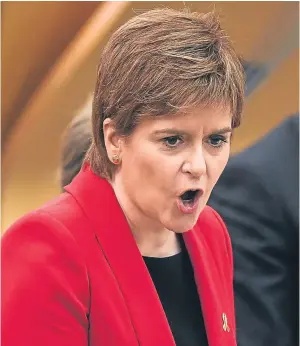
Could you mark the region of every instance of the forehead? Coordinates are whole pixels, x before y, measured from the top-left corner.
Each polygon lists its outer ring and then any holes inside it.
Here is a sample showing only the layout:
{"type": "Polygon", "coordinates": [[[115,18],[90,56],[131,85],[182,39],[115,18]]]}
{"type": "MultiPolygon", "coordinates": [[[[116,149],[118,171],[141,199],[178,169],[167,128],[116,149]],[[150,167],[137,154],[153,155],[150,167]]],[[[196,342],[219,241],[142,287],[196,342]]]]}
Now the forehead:
{"type": "Polygon", "coordinates": [[[232,114],[229,107],[196,107],[184,113],[179,113],[172,115],[165,115],[146,119],[140,123],[136,130],[139,132],[147,132],[149,133],[159,131],[163,129],[172,129],[189,133],[191,134],[200,132],[207,133],[219,130],[227,127],[231,128],[232,114]]]}

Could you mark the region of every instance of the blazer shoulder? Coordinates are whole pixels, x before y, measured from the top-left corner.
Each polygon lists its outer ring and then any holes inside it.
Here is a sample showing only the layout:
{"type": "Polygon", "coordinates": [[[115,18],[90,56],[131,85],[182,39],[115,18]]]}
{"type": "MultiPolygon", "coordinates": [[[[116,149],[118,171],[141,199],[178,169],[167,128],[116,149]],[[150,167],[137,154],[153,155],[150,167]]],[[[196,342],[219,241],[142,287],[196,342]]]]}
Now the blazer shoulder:
{"type": "Polygon", "coordinates": [[[6,250],[7,247],[11,251],[14,244],[19,247],[23,246],[20,244],[30,243],[32,248],[39,245],[40,247],[40,258],[43,258],[43,249],[45,249],[49,246],[59,247],[69,249],[64,255],[68,254],[78,258],[78,253],[79,247],[72,234],[59,219],[55,219],[51,214],[47,212],[47,208],[41,208],[28,213],[13,223],[4,233],[2,237],[2,249],[6,250]]]}
{"type": "MultiPolygon", "coordinates": [[[[28,268],[33,271],[40,270],[46,275],[45,273],[52,270],[65,271],[65,275],[72,276],[75,272],[83,279],[77,281],[76,287],[82,292],[86,292],[88,285],[88,272],[85,258],[81,250],[80,245],[72,233],[59,219],[50,214],[52,202],[49,205],[33,211],[23,216],[10,226],[4,233],[1,240],[2,264],[6,272],[15,267],[16,273],[21,267],[28,268]],[[73,273],[71,273],[69,265],[73,266],[73,273]]],[[[53,202],[54,207],[59,206],[53,202]]]]}
{"type": "Polygon", "coordinates": [[[58,252],[62,251],[60,255],[67,260],[67,257],[74,259],[75,261],[84,263],[79,244],[72,229],[66,224],[61,216],[69,206],[69,216],[74,213],[75,209],[70,208],[71,204],[64,201],[66,196],[62,195],[33,211],[26,214],[13,223],[4,233],[2,237],[1,246],[4,253],[18,249],[22,252],[24,256],[29,255],[29,251],[24,244],[31,245],[27,247],[29,249],[39,248],[39,256],[36,258],[41,261],[48,259],[47,252],[50,249],[58,252]]]}
{"type": "Polygon", "coordinates": [[[71,233],[61,222],[47,213],[47,208],[31,212],[16,221],[2,236],[1,247],[3,285],[2,286],[2,312],[4,341],[20,344],[18,335],[22,335],[22,344],[39,345],[41,340],[48,340],[48,344],[57,340],[57,334],[53,335],[52,323],[42,323],[48,315],[54,320],[57,327],[64,331],[59,338],[69,340],[74,345],[84,345],[85,335],[85,329],[88,325],[87,316],[90,304],[89,289],[89,278],[87,268],[79,247],[71,233]],[[19,334],[14,333],[14,325],[19,329],[19,334]],[[71,326],[66,330],[65,325],[71,326]],[[30,310],[30,318],[27,317],[30,310]]]}

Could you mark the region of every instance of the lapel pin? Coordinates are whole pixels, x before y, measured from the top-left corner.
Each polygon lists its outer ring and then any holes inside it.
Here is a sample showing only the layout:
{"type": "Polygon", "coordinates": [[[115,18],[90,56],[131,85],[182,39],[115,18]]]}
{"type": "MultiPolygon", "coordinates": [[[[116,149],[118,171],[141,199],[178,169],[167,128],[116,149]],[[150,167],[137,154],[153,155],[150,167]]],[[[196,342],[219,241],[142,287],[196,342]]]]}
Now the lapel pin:
{"type": "Polygon", "coordinates": [[[227,317],[225,313],[222,314],[223,326],[223,330],[227,332],[230,332],[230,327],[229,329],[228,321],[227,317]]]}

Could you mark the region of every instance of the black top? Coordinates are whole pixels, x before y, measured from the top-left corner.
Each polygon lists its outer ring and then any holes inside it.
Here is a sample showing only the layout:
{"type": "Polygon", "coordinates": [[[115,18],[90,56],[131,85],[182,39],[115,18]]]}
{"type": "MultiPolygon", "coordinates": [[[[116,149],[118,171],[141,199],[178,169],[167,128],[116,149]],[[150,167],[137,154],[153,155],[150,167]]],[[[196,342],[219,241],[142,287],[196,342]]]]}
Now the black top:
{"type": "Polygon", "coordinates": [[[181,239],[182,250],[180,253],[170,257],[161,258],[147,257],[143,257],[156,288],[167,318],[177,346],[207,346],[208,344],[200,303],[194,278],[193,269],[186,249],[181,239]]]}

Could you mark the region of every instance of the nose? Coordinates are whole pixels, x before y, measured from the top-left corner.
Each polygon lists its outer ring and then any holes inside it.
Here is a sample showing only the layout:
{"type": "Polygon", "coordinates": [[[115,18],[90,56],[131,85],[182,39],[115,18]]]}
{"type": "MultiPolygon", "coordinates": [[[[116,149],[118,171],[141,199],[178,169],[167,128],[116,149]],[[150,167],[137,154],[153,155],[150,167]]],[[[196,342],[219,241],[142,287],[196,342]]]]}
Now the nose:
{"type": "Polygon", "coordinates": [[[182,167],[183,173],[187,173],[194,177],[195,178],[199,178],[204,174],[206,173],[206,162],[202,147],[201,149],[198,148],[192,152],[184,163],[182,167]]]}

